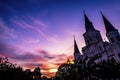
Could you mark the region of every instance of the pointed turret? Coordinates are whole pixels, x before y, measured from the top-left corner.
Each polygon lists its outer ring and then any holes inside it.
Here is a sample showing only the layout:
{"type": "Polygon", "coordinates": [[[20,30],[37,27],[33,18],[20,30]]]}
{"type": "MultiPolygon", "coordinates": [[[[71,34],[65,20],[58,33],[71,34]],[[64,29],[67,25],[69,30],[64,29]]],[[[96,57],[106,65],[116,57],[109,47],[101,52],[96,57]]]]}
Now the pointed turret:
{"type": "Polygon", "coordinates": [[[74,53],[80,53],[76,42],[75,37],[74,35],[74,53]]]}
{"type": "Polygon", "coordinates": [[[86,32],[87,31],[91,29],[95,29],[93,26],[92,22],[90,22],[90,21],[85,13],[84,11],[84,13],[85,25],[86,32]]]}
{"type": "Polygon", "coordinates": [[[74,37],[74,62],[78,62],[78,61],[80,58],[81,57],[80,52],[77,45],[75,38],[75,35],[74,37]]]}
{"type": "Polygon", "coordinates": [[[90,21],[85,13],[84,12],[85,24],[90,23],[90,21]]]}
{"type": "Polygon", "coordinates": [[[112,31],[117,31],[117,29],[115,29],[115,28],[107,19],[102,13],[101,11],[101,13],[104,23],[106,31],[106,33],[108,33],[112,31]]]}
{"type": "Polygon", "coordinates": [[[99,41],[102,41],[102,37],[101,36],[100,31],[96,30],[93,25],[92,23],[88,18],[84,12],[85,25],[86,32],[83,34],[85,41],[86,45],[92,45],[90,44],[95,43],[99,41]]]}
{"type": "Polygon", "coordinates": [[[101,11],[101,13],[104,23],[106,31],[106,35],[107,37],[111,44],[112,43],[118,43],[116,44],[120,43],[120,35],[118,31],[107,19],[102,13],[101,11]]]}

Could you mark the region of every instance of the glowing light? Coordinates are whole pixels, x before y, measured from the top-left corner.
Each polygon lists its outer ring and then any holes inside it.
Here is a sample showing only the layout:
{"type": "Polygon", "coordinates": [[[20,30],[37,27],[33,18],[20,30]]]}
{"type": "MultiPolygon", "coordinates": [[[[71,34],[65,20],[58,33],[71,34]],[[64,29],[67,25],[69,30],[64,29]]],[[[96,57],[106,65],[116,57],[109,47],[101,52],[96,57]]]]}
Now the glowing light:
{"type": "Polygon", "coordinates": [[[57,69],[50,69],[49,72],[57,72],[57,69]]]}

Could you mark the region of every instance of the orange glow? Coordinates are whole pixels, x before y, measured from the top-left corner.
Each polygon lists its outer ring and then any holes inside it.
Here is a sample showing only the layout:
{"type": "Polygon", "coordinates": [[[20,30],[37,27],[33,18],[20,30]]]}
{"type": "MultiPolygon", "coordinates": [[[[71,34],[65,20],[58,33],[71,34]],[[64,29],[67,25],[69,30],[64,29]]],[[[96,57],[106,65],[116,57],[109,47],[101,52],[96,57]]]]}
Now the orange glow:
{"type": "Polygon", "coordinates": [[[49,70],[42,72],[41,70],[42,76],[53,77],[55,76],[56,72],[50,72],[50,70],[49,70]]]}
{"type": "Polygon", "coordinates": [[[50,69],[49,72],[57,72],[57,69],[50,69]]]}
{"type": "MultiPolygon", "coordinates": [[[[68,59],[71,61],[69,62],[73,64],[74,63],[73,58],[74,60],[73,55],[71,55],[71,53],[67,54],[53,55],[56,57],[52,59],[47,60],[49,59],[46,59],[42,58],[36,61],[36,64],[43,64],[38,67],[40,67],[42,76],[53,77],[54,77],[56,73],[59,66],[64,63],[67,63],[67,59],[68,59]]],[[[24,71],[26,69],[31,69],[31,71],[34,71],[34,68],[38,66],[34,66],[34,63],[33,65],[28,63],[28,64],[23,65],[23,67],[24,71]]]]}

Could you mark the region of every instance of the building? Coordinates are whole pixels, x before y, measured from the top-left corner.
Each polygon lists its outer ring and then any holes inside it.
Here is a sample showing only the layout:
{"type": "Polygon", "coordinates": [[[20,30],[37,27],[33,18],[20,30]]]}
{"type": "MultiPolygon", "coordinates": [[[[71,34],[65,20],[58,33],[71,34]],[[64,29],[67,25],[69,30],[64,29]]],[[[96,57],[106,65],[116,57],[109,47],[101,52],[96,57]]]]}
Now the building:
{"type": "Polygon", "coordinates": [[[80,52],[76,42],[74,38],[74,60],[77,61],[79,60],[80,57],[81,59],[81,55],[82,57],[83,58],[87,56],[90,57],[97,57],[96,61],[101,60],[105,60],[113,58],[117,61],[120,61],[119,58],[120,60],[119,56],[120,58],[120,35],[118,31],[108,20],[105,16],[101,13],[105,27],[106,33],[106,37],[107,37],[109,41],[103,41],[102,37],[101,36],[100,31],[96,29],[95,28],[92,23],[89,19],[85,13],[84,12],[85,26],[85,30],[86,30],[84,34],[83,34],[85,42],[85,46],[82,48],[82,56],[80,52]]]}

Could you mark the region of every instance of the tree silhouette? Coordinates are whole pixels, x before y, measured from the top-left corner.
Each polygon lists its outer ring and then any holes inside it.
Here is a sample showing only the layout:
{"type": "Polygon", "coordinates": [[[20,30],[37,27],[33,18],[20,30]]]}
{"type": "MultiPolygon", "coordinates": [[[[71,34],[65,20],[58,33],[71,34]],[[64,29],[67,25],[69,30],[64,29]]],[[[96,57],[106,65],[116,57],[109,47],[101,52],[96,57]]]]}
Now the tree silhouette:
{"type": "Polygon", "coordinates": [[[9,80],[9,79],[13,80],[17,79],[18,80],[22,80],[22,77],[21,77],[23,73],[23,72],[21,67],[16,65],[9,62],[7,57],[3,58],[5,57],[0,57],[0,80],[9,80]]]}
{"type": "MultiPolygon", "coordinates": [[[[63,70],[62,73],[64,75],[60,76],[62,75],[57,76],[57,79],[55,75],[55,77],[56,79],[54,80],[101,80],[99,79],[104,80],[120,80],[120,63],[118,62],[113,58],[112,58],[108,60],[104,60],[97,62],[94,61],[97,59],[96,56],[91,58],[86,56],[85,58],[79,60],[78,63],[75,63],[71,65],[73,66],[69,65],[66,67],[70,66],[72,67],[66,71],[68,75],[65,77],[66,74],[64,74],[63,70]]],[[[59,73],[59,68],[58,71],[59,73]]],[[[65,67],[67,66],[63,66],[65,67]]]]}
{"type": "Polygon", "coordinates": [[[32,71],[29,69],[25,69],[27,70],[23,71],[22,67],[18,66],[15,64],[13,64],[9,62],[7,57],[0,57],[0,80],[41,80],[41,76],[40,69],[39,67],[35,68],[34,72],[30,72],[32,71]]]}

